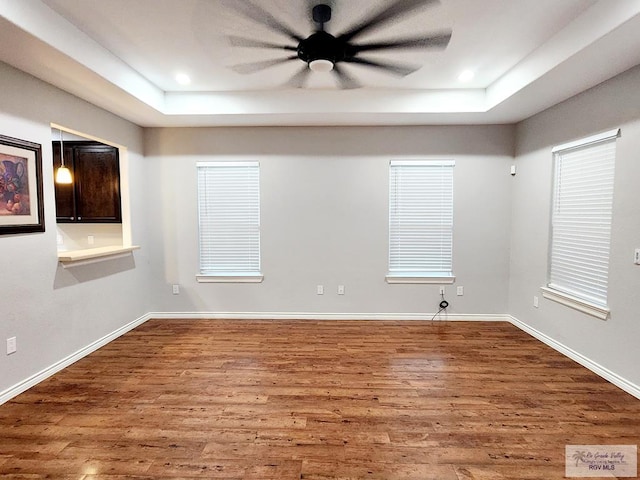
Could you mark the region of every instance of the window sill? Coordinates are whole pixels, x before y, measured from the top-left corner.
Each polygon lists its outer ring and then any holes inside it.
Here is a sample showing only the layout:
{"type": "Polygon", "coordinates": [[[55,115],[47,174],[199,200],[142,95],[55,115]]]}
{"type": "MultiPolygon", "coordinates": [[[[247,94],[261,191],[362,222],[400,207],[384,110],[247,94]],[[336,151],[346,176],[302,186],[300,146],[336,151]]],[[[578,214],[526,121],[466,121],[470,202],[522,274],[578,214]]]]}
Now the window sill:
{"type": "Polygon", "coordinates": [[[197,275],[196,278],[198,283],[261,283],[265,276],[257,274],[259,275],[197,275]]]}
{"type": "Polygon", "coordinates": [[[141,248],[138,246],[130,246],[126,247],[120,246],[110,246],[88,249],[68,251],[62,251],[58,252],[58,261],[66,268],[84,265],[91,264],[123,257],[130,255],[132,251],[141,248]]]}
{"type": "Polygon", "coordinates": [[[595,317],[604,320],[606,320],[610,312],[609,309],[590,303],[567,294],[547,287],[541,287],[543,297],[595,317]]]}
{"type": "Polygon", "coordinates": [[[453,284],[455,281],[455,276],[448,276],[444,275],[440,276],[425,276],[393,275],[386,275],[386,282],[390,284],[453,284]]]}

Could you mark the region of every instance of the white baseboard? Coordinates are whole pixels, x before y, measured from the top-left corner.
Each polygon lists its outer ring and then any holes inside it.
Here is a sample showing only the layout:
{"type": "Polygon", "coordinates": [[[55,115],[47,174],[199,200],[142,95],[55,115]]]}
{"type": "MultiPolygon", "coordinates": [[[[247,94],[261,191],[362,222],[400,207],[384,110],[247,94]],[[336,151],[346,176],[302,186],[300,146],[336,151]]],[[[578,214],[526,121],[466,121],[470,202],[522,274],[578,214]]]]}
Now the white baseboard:
{"type": "MultiPolygon", "coordinates": [[[[410,320],[430,320],[434,317],[434,313],[330,313],[308,312],[151,312],[147,316],[152,319],[209,319],[250,320],[393,320],[403,321],[410,320]]],[[[443,314],[435,315],[434,321],[511,321],[511,317],[506,314],[489,314],[485,315],[475,314],[443,314]]]]}
{"type": "Polygon", "coordinates": [[[129,323],[63,359],[0,393],[0,405],[6,402],[51,376],[100,348],[150,319],[149,313],[129,323]]]}
{"type": "Polygon", "coordinates": [[[633,396],[640,399],[640,387],[632,382],[622,377],[572,349],[512,316],[509,316],[512,324],[549,346],[560,353],[568,357],[633,396]]]}

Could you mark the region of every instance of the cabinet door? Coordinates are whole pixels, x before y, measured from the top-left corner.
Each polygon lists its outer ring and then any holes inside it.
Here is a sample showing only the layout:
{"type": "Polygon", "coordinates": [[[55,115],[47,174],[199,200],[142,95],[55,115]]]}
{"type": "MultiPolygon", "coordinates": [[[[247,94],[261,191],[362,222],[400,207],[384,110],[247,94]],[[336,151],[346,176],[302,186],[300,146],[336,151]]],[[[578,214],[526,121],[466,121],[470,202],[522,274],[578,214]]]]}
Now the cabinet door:
{"type": "Polygon", "coordinates": [[[118,149],[108,146],[85,145],[74,147],[74,166],[76,178],[75,184],[76,190],[76,204],[77,222],[112,222],[117,223],[121,222],[121,211],[118,149]]]}
{"type": "MultiPolygon", "coordinates": [[[[75,188],[73,184],[59,184],[54,182],[55,189],[56,209],[57,222],[68,222],[75,221],[76,217],[75,204],[75,188]]],[[[53,153],[54,175],[61,163],[60,156],[60,142],[53,142],[53,153]]],[[[70,168],[73,173],[73,148],[65,145],[64,156],[65,166],[70,168]]]]}

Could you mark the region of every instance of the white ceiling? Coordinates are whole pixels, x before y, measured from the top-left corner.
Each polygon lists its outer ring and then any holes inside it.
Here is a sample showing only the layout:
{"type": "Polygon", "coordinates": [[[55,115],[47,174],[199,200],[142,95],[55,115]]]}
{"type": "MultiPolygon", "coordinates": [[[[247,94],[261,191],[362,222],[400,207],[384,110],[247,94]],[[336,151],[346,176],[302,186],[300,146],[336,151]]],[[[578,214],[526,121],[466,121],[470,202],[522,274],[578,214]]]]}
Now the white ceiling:
{"type": "MultiPolygon", "coordinates": [[[[382,41],[400,37],[423,35],[448,29],[454,33],[446,51],[413,49],[369,56],[373,58],[415,65],[419,69],[404,78],[354,64],[343,67],[364,86],[353,90],[339,90],[331,73],[311,72],[306,89],[284,87],[285,82],[304,65],[299,59],[252,74],[235,73],[231,65],[280,58],[293,52],[233,46],[228,39],[230,35],[295,46],[290,39],[239,13],[237,0],[0,0],[0,60],[5,62],[143,126],[234,125],[337,125],[505,123],[517,122],[640,63],[640,0],[441,0],[439,5],[420,8],[361,37],[358,41],[382,41]],[[457,77],[465,68],[475,71],[474,80],[462,84],[457,77]],[[191,85],[181,87],[174,76],[180,71],[191,76],[191,85]]],[[[302,37],[313,32],[309,8],[322,0],[252,0],[302,37]]],[[[393,2],[389,0],[331,0],[333,17],[327,28],[330,33],[339,33],[393,2]]]]}

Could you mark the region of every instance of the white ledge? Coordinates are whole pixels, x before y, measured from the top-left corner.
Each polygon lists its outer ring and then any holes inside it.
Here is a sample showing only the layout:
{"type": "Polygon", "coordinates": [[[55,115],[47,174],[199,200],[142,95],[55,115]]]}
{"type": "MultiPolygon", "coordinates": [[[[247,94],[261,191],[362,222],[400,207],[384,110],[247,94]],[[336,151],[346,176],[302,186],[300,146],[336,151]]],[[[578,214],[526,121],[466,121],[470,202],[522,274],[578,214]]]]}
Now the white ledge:
{"type": "Polygon", "coordinates": [[[387,283],[392,284],[453,284],[455,281],[455,276],[415,276],[393,275],[388,275],[385,277],[387,283]]]}
{"type": "Polygon", "coordinates": [[[198,283],[261,283],[265,276],[257,274],[255,275],[197,275],[196,279],[198,283]]]}
{"type": "Polygon", "coordinates": [[[58,252],[58,260],[65,268],[90,264],[122,257],[130,255],[132,251],[141,248],[138,246],[108,246],[95,248],[70,251],[64,251],[58,252]]]}
{"type": "Polygon", "coordinates": [[[599,306],[580,299],[565,293],[546,287],[541,287],[543,297],[582,312],[603,320],[606,320],[610,312],[608,308],[599,306]]]}

